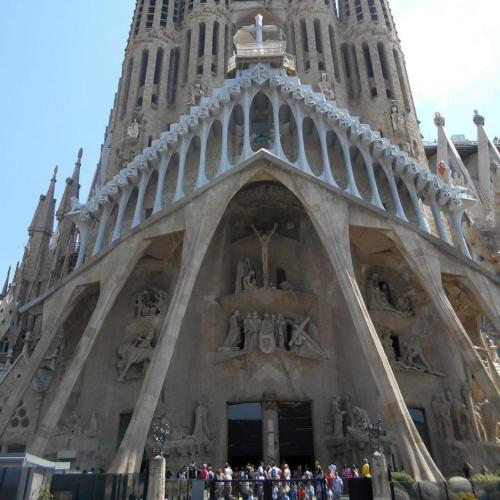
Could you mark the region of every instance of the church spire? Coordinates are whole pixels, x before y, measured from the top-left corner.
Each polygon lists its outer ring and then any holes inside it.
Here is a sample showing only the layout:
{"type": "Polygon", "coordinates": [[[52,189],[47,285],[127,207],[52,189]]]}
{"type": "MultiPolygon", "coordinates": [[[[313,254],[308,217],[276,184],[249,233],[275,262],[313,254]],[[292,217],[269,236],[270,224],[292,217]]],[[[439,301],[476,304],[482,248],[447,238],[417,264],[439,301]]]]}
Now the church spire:
{"type": "Polygon", "coordinates": [[[11,270],[11,266],[9,266],[6,278],[2,292],[0,295],[0,299],[1,299],[7,295],[8,291],[10,276],[11,270]]]}
{"type": "Polygon", "coordinates": [[[57,176],[58,169],[57,165],[54,169],[53,175],[50,181],[49,187],[46,195],[41,195],[39,201],[37,208],[28,231],[31,237],[34,231],[42,231],[52,233],[55,204],[54,193],[55,195],[55,187],[57,180],[57,176]]]}
{"type": "Polygon", "coordinates": [[[81,162],[83,154],[83,149],[81,148],[79,149],[72,176],[66,179],[66,184],[64,192],[58,209],[56,213],[56,217],[59,222],[61,222],[65,214],[71,210],[71,198],[75,197],[78,198],[79,194],[80,187],[79,180],[80,176],[81,162]]]}

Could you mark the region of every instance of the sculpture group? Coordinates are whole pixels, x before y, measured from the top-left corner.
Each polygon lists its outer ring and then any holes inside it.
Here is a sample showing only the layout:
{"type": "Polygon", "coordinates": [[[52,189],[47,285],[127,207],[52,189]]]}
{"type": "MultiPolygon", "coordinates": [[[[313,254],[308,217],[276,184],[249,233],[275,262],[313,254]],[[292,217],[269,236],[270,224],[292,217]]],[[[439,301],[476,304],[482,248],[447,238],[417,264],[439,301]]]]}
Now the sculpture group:
{"type": "Polygon", "coordinates": [[[236,352],[249,353],[258,351],[268,354],[277,351],[289,352],[300,355],[307,355],[311,357],[324,357],[325,353],[315,339],[317,335],[317,327],[311,320],[311,318],[295,314],[275,314],[252,312],[244,314],[237,309],[229,319],[229,331],[223,345],[219,348],[219,352],[236,352]]]}

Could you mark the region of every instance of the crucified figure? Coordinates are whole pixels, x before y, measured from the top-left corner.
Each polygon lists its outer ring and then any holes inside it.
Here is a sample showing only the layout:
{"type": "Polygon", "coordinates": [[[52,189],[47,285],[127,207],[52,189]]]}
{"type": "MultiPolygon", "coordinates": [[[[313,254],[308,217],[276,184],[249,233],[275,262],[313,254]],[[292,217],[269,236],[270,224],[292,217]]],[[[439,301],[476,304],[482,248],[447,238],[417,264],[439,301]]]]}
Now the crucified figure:
{"type": "Polygon", "coordinates": [[[269,249],[270,241],[272,237],[275,233],[279,224],[275,223],[274,227],[270,233],[264,233],[262,234],[258,232],[254,225],[250,225],[259,239],[261,246],[262,252],[263,274],[263,287],[265,288],[269,286],[269,249]]]}

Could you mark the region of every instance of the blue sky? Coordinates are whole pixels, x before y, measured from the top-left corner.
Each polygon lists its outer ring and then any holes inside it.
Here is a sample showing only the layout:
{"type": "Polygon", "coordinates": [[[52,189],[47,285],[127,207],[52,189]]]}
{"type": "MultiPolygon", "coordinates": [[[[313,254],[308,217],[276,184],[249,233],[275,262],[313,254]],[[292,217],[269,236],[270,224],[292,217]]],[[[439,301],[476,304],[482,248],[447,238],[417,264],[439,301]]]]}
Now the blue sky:
{"type": "MultiPolygon", "coordinates": [[[[46,191],[54,165],[59,165],[58,198],[64,186],[64,179],[71,174],[79,146],[84,148],[82,175],[82,192],[85,197],[99,157],[100,148],[121,69],[122,60],[135,0],[44,0],[2,0],[2,19],[0,27],[0,94],[3,99],[3,115],[0,121],[0,235],[0,282],[10,264],[15,265],[27,240],[27,230],[40,194],[46,191]]],[[[432,123],[434,111],[439,110],[446,116],[448,131],[452,134],[464,134],[473,139],[472,111],[477,107],[486,117],[486,127],[491,136],[500,136],[500,66],[497,62],[499,47],[497,32],[500,28],[500,2],[496,0],[475,0],[473,11],[469,0],[392,0],[391,4],[402,41],[422,130],[427,141],[435,139],[435,129],[432,123]]]]}

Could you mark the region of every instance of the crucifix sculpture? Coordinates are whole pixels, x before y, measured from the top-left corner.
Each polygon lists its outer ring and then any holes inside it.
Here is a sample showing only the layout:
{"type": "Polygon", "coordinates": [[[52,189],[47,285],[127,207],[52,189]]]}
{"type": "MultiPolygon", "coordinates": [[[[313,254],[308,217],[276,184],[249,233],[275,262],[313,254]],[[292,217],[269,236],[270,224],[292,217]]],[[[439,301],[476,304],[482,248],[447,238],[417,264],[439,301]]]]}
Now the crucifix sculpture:
{"type": "Polygon", "coordinates": [[[269,286],[269,249],[270,241],[277,229],[278,225],[276,222],[271,232],[267,233],[259,233],[253,224],[251,227],[253,229],[259,240],[261,245],[262,258],[263,270],[263,287],[265,288],[269,286]]]}

